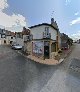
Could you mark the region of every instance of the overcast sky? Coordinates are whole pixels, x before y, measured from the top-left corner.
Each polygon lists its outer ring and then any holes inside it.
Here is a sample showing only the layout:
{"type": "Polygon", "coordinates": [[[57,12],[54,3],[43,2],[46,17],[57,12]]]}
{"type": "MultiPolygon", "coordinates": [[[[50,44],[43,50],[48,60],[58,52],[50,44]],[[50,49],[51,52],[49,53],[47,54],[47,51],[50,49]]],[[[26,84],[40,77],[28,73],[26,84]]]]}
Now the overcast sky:
{"type": "Polygon", "coordinates": [[[0,27],[2,28],[6,27],[4,28],[14,31],[22,31],[22,27],[24,26],[29,27],[32,25],[33,25],[45,22],[46,23],[50,23],[51,17],[53,17],[57,22],[61,33],[65,33],[69,35],[71,37],[75,39],[76,39],[80,38],[80,0],[0,0],[0,27]]]}

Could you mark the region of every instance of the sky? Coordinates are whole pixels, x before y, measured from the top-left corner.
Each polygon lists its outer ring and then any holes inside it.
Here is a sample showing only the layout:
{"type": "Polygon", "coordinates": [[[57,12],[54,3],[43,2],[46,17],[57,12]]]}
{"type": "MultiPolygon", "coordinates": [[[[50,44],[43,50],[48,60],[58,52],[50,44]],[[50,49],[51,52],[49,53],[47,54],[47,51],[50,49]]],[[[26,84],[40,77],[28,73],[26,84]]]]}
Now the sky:
{"type": "Polygon", "coordinates": [[[23,26],[27,27],[26,28],[31,26],[34,25],[42,23],[51,23],[51,18],[55,18],[53,19],[57,22],[60,32],[62,33],[66,33],[70,37],[77,40],[78,39],[80,38],[80,0],[0,0],[0,28],[4,28],[8,30],[15,31],[13,32],[18,31],[22,31],[23,26]]]}

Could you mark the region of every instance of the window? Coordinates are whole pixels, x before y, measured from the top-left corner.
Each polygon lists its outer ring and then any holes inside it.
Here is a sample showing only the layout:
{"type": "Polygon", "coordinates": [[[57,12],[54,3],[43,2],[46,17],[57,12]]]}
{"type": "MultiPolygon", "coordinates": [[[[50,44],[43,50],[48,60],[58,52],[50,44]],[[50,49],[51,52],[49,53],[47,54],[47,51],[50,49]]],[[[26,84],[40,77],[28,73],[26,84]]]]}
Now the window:
{"type": "Polygon", "coordinates": [[[5,35],[1,35],[1,38],[5,38],[6,36],[5,35]]]}
{"type": "Polygon", "coordinates": [[[13,37],[10,38],[13,39],[13,37]]]}
{"type": "Polygon", "coordinates": [[[48,36],[49,32],[49,27],[45,27],[45,32],[48,36]]]}

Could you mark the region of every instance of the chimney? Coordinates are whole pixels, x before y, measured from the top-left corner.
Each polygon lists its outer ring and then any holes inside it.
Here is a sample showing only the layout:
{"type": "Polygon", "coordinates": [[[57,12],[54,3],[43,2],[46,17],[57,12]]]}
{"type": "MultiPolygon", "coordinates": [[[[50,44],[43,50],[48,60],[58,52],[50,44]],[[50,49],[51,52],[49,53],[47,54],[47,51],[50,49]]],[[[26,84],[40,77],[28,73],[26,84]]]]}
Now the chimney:
{"type": "Polygon", "coordinates": [[[53,26],[54,22],[54,18],[51,18],[51,23],[53,26]]]}
{"type": "Polygon", "coordinates": [[[56,21],[54,21],[54,18],[51,18],[51,25],[52,25],[56,28],[58,29],[58,26],[56,21]]]}

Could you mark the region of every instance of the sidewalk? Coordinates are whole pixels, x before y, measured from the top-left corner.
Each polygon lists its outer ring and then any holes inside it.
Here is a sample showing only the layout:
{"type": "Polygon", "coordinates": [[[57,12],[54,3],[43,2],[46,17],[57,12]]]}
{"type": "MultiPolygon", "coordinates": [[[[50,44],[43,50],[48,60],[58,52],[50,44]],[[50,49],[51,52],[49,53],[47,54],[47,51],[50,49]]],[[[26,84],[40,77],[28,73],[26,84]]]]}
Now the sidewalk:
{"type": "Polygon", "coordinates": [[[64,61],[64,59],[68,56],[71,51],[72,51],[73,47],[72,47],[68,50],[64,50],[63,53],[56,58],[54,59],[47,59],[43,60],[37,57],[30,55],[27,56],[27,55],[19,51],[17,52],[20,54],[29,59],[30,59],[35,62],[47,65],[57,65],[64,61]]]}
{"type": "Polygon", "coordinates": [[[37,57],[30,55],[28,55],[28,56],[21,51],[18,51],[18,53],[25,57],[26,58],[27,58],[35,62],[47,65],[57,65],[61,63],[64,59],[57,60],[53,59],[47,59],[43,60],[37,57]]]}
{"type": "Polygon", "coordinates": [[[48,59],[42,60],[34,56],[30,55],[26,57],[34,61],[42,64],[51,65],[55,65],[60,64],[63,60],[64,59],[58,60],[60,61],[53,59],[48,59]]]}

